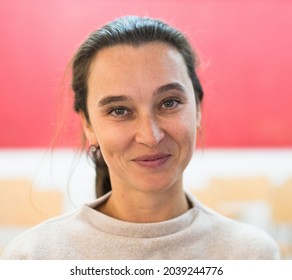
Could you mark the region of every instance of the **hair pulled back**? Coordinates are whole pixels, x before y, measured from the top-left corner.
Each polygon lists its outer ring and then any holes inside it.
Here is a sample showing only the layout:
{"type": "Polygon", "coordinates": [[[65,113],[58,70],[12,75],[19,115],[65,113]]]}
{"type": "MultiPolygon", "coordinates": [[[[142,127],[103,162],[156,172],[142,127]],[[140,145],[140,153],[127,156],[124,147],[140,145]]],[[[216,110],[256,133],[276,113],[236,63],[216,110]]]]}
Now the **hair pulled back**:
{"type": "MultiPolygon", "coordinates": [[[[92,32],[86,40],[80,46],[74,56],[72,62],[72,88],[74,92],[74,110],[79,113],[82,112],[90,124],[90,120],[87,107],[87,101],[88,87],[87,83],[91,64],[96,54],[101,50],[108,47],[124,44],[138,47],[145,44],[153,42],[161,42],[169,45],[177,49],[182,56],[187,67],[188,74],[191,80],[194,89],[196,102],[200,104],[203,98],[203,90],[195,70],[197,63],[195,55],[189,43],[183,34],[178,30],[159,20],[145,17],[130,16],[126,16],[117,19],[107,24],[100,29],[92,32]]],[[[98,198],[111,190],[111,184],[109,176],[108,168],[102,157],[100,150],[91,152],[91,157],[95,164],[96,176],[96,194],[98,198]]]]}

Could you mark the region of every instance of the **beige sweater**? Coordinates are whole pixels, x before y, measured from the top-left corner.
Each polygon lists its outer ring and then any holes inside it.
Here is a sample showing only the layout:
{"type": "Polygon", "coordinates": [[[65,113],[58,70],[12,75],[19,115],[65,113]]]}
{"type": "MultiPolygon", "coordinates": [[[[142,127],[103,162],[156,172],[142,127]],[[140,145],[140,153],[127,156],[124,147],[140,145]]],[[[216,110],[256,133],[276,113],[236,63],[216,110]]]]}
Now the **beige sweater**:
{"type": "Polygon", "coordinates": [[[2,255],[2,259],[40,259],[45,260],[62,259],[183,259],[279,259],[278,248],[273,240],[264,232],[252,226],[243,224],[224,217],[214,212],[199,202],[191,195],[187,194],[189,200],[193,203],[193,207],[181,216],[163,222],[153,223],[131,223],[118,220],[107,216],[93,209],[110,195],[108,194],[70,214],[52,219],[36,226],[17,237],[6,249],[2,255]]]}

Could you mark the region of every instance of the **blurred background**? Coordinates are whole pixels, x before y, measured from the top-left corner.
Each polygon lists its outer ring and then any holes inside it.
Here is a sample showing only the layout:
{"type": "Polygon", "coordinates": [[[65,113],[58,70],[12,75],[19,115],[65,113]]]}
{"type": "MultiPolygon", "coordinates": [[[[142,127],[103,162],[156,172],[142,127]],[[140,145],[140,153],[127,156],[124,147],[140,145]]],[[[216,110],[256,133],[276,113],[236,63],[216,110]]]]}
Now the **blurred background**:
{"type": "Polygon", "coordinates": [[[8,242],[24,230],[48,218],[71,211],[77,207],[94,199],[94,169],[84,152],[80,152],[82,137],[79,120],[72,109],[72,93],[70,89],[70,73],[68,66],[75,50],[88,34],[113,19],[125,15],[136,15],[157,17],[178,28],[186,34],[200,58],[199,74],[205,91],[203,106],[203,126],[193,158],[185,173],[185,188],[196,195],[209,206],[229,217],[258,226],[270,233],[278,243],[284,259],[292,259],[292,54],[292,2],[288,0],[220,0],[140,0],[46,0],[0,1],[1,66],[0,74],[0,253],[8,242]]]}

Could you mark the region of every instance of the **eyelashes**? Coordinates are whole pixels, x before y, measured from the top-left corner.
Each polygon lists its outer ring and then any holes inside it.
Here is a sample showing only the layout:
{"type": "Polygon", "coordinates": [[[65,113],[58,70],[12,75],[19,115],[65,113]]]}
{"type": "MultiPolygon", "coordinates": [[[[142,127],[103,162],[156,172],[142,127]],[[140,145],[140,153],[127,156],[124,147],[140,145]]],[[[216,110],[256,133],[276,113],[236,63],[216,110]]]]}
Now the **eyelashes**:
{"type": "Polygon", "coordinates": [[[161,107],[165,109],[170,109],[175,108],[180,104],[182,104],[182,100],[178,98],[168,98],[166,99],[162,102],[162,103],[161,107]]]}
{"type": "MultiPolygon", "coordinates": [[[[177,97],[168,97],[163,100],[158,104],[157,109],[158,112],[163,114],[165,112],[169,113],[169,112],[173,111],[180,105],[184,103],[183,100],[177,97]]],[[[125,106],[113,106],[108,109],[106,114],[114,118],[121,119],[129,118],[134,115],[134,110],[125,106]]]]}
{"type": "Polygon", "coordinates": [[[117,118],[120,118],[125,116],[130,113],[130,110],[127,108],[123,106],[117,106],[110,108],[110,110],[108,110],[107,114],[117,118]]]}

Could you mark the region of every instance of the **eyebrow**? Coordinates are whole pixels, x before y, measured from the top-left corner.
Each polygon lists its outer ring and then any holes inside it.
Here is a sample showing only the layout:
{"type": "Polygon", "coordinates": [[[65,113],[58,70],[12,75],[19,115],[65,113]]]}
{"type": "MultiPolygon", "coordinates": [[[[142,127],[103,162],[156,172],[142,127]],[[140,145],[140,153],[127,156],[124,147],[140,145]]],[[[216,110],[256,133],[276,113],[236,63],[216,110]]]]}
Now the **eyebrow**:
{"type": "Polygon", "coordinates": [[[130,98],[124,95],[120,95],[118,96],[108,96],[103,98],[98,102],[98,106],[101,107],[115,102],[128,101],[132,98],[130,98]]]}
{"type": "Polygon", "coordinates": [[[155,90],[154,94],[157,95],[161,93],[166,92],[171,90],[175,90],[183,92],[185,92],[185,87],[179,83],[177,82],[173,82],[175,83],[170,83],[162,86],[160,87],[156,90],[155,90]]]}
{"type": "MultiPolygon", "coordinates": [[[[112,103],[117,102],[128,101],[132,99],[131,97],[124,95],[117,95],[119,96],[114,95],[112,96],[107,96],[103,98],[98,102],[98,106],[100,107],[105,106],[112,103]]],[[[179,83],[177,82],[173,82],[175,83],[170,83],[162,86],[157,89],[154,91],[154,95],[158,95],[165,92],[172,90],[177,90],[183,92],[185,92],[185,87],[179,83]]]]}

